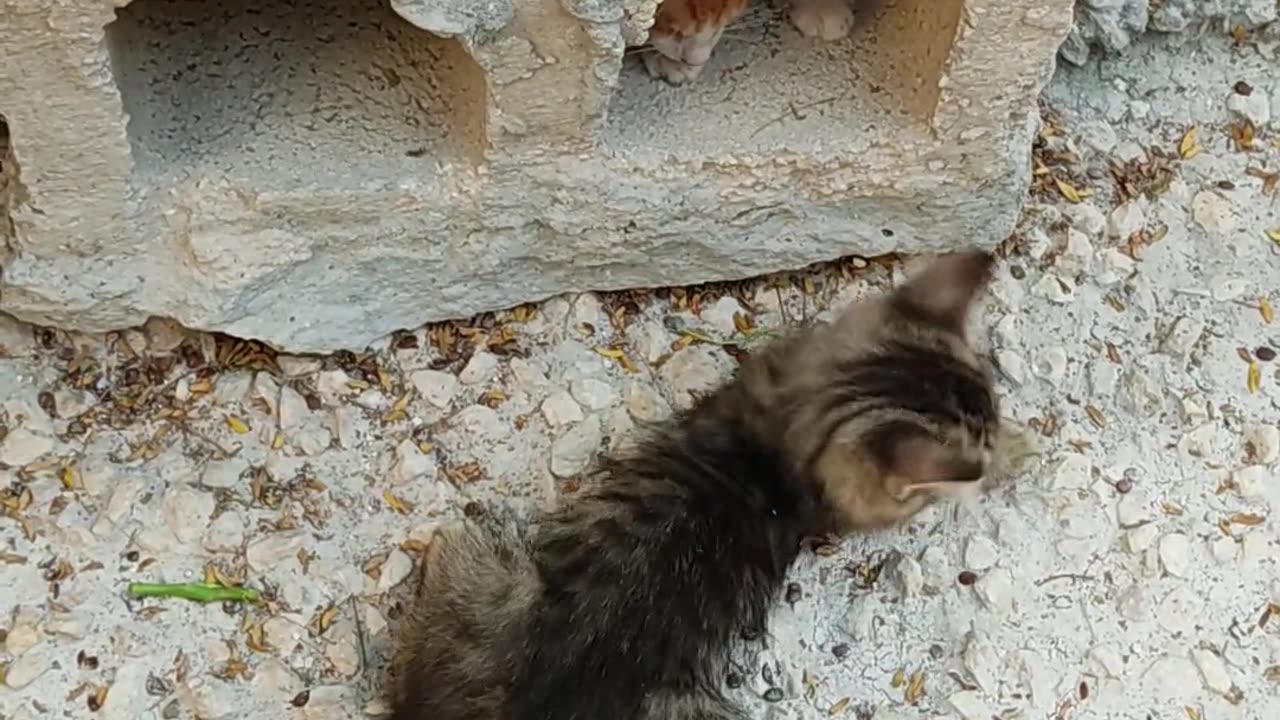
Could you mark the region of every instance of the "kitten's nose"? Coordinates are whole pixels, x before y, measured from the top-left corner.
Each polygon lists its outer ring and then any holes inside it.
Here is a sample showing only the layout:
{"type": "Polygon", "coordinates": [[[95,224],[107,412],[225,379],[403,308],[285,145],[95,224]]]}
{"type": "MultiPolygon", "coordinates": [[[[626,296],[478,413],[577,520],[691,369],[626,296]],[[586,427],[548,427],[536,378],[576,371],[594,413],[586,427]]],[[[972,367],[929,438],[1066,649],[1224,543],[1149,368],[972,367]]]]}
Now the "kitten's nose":
{"type": "Polygon", "coordinates": [[[701,65],[706,63],[709,59],[712,48],[696,44],[687,46],[683,50],[683,61],[690,65],[701,65]]]}

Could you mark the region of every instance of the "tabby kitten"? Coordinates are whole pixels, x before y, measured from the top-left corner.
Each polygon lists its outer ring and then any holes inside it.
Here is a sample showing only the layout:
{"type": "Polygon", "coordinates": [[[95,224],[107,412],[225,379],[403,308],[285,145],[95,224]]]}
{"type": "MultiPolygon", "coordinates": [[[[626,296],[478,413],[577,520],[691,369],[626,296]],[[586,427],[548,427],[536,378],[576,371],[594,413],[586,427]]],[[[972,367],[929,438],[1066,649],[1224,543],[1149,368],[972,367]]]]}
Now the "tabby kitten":
{"type": "MultiPolygon", "coordinates": [[[[642,55],[650,76],[676,84],[693,80],[699,75],[726,28],[746,12],[749,0],[664,0],[657,10],[649,36],[649,43],[654,51],[642,55]]],[[[774,0],[774,4],[781,7],[802,35],[835,41],[846,36],[852,25],[853,13],[848,0],[774,0]]]]}
{"type": "Polygon", "coordinates": [[[527,532],[516,523],[484,518],[437,535],[423,561],[421,583],[393,661],[393,720],[727,720],[745,717],[720,691],[732,644],[744,629],[762,630],[786,574],[806,537],[885,527],[906,519],[938,497],[974,489],[985,472],[999,415],[987,368],[966,341],[966,311],[985,283],[993,259],[985,253],[969,252],[939,257],[917,277],[896,291],[855,304],[831,325],[810,328],[753,354],[728,381],[689,411],[656,426],[630,451],[603,463],[600,473],[527,532]]]}

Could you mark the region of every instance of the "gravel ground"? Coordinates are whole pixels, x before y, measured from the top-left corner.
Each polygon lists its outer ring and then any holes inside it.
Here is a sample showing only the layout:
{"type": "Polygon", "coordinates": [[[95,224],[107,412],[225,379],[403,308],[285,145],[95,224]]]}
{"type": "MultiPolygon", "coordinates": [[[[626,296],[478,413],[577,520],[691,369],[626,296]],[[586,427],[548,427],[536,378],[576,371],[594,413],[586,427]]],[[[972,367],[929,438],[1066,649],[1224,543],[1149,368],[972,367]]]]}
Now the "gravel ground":
{"type": "MultiPolygon", "coordinates": [[[[760,718],[1190,718],[1275,718],[1280,712],[1280,590],[1277,459],[1280,454],[1280,322],[1280,220],[1276,188],[1280,157],[1271,99],[1280,99],[1275,48],[1209,35],[1144,40],[1123,57],[1060,72],[1047,94],[1037,185],[979,321],[998,363],[1009,422],[1024,431],[1028,449],[980,502],[930,511],[900,531],[858,538],[801,559],[767,639],[758,642],[726,682],[760,718]]],[[[898,259],[874,257],[732,286],[570,298],[398,336],[365,356],[278,357],[255,344],[186,334],[165,322],[105,338],[0,323],[0,718],[364,718],[384,714],[375,686],[411,569],[432,529],[492,501],[549,504],[599,452],[626,442],[633,423],[660,417],[734,370],[736,357],[784,326],[819,318],[854,298],[897,282],[905,271],[898,259]],[[131,598],[129,582],[181,583],[203,580],[261,590],[258,603],[131,598]]]]}

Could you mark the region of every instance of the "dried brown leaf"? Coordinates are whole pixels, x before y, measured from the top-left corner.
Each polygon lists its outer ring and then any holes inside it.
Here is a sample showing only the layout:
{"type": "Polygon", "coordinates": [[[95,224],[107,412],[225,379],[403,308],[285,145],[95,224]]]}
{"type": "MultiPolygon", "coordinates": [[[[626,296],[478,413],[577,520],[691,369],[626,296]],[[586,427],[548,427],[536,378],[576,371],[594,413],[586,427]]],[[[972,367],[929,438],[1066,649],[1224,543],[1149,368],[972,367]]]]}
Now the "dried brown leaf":
{"type": "Polygon", "coordinates": [[[1178,153],[1181,158],[1185,160],[1189,159],[1200,153],[1202,149],[1198,141],[1198,127],[1192,126],[1184,132],[1178,143],[1178,153]]]}

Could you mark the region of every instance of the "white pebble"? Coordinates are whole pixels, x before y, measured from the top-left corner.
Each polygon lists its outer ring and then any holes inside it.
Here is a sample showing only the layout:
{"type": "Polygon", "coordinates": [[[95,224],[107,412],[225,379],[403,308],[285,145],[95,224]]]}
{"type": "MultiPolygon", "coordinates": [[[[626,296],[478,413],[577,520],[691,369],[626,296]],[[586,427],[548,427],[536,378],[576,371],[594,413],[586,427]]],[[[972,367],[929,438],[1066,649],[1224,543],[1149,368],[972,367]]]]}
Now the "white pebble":
{"type": "Polygon", "coordinates": [[[1153,546],[1159,534],[1159,529],[1153,524],[1146,524],[1128,530],[1125,534],[1125,547],[1130,554],[1140,555],[1153,546]]]}
{"type": "Polygon", "coordinates": [[[736,299],[730,296],[723,296],[710,305],[702,309],[700,313],[701,320],[712,328],[720,335],[724,337],[729,337],[736,334],[737,330],[733,314],[742,312],[742,307],[736,299]]]}
{"type": "Polygon", "coordinates": [[[1280,459],[1280,428],[1273,424],[1263,424],[1251,423],[1246,425],[1242,434],[1242,439],[1247,459],[1251,462],[1263,465],[1269,465],[1280,459]]]}
{"type": "Polygon", "coordinates": [[[545,399],[541,405],[541,411],[548,424],[555,428],[564,427],[582,421],[585,416],[581,407],[568,392],[563,390],[554,393],[545,399]]]}
{"type": "Polygon", "coordinates": [[[1098,285],[1105,287],[1111,286],[1123,281],[1133,272],[1137,264],[1129,255],[1115,248],[1109,248],[1098,253],[1101,267],[1100,271],[1095,275],[1094,280],[1098,285]]]}
{"type": "Polygon", "coordinates": [[[1252,465],[1238,469],[1232,473],[1232,479],[1240,496],[1248,500],[1263,500],[1267,498],[1268,487],[1273,481],[1272,474],[1266,467],[1258,465],[1252,465]]]}
{"type": "Polygon", "coordinates": [[[1122,676],[1124,669],[1123,657],[1119,650],[1113,645],[1109,643],[1095,646],[1089,652],[1089,657],[1099,664],[1110,678],[1118,678],[1122,676]]]}
{"type": "Polygon", "coordinates": [[[1248,96],[1232,92],[1227,101],[1227,108],[1234,115],[1251,123],[1256,128],[1260,129],[1264,127],[1270,122],[1271,116],[1270,101],[1265,92],[1258,88],[1254,89],[1248,96]]]}
{"type": "Polygon", "coordinates": [[[963,720],[990,720],[993,716],[992,710],[979,692],[966,690],[954,693],[948,697],[948,703],[963,720]]]}
{"type": "Polygon", "coordinates": [[[587,416],[584,421],[575,426],[553,442],[551,450],[550,470],[557,477],[565,478],[574,476],[586,469],[603,440],[603,435],[600,421],[597,416],[587,416]]]}
{"type": "Polygon", "coordinates": [[[1220,536],[1211,545],[1211,552],[1215,561],[1221,565],[1232,563],[1236,560],[1239,550],[1236,541],[1230,537],[1220,536]]]}
{"type": "Polygon", "coordinates": [[[1005,348],[1015,348],[1021,345],[1022,339],[1018,316],[1012,313],[1003,316],[993,327],[992,336],[995,345],[1005,348]]]}
{"type": "Polygon", "coordinates": [[[499,365],[498,358],[490,352],[481,350],[474,353],[457,377],[459,382],[465,385],[475,385],[491,381],[497,376],[499,365]]]}
{"type": "Polygon", "coordinates": [[[1192,659],[1200,673],[1206,686],[1211,690],[1222,695],[1226,695],[1231,692],[1233,685],[1228,669],[1220,656],[1209,650],[1202,648],[1196,648],[1192,651],[1192,659]]]}
{"type": "Polygon", "coordinates": [[[1071,284],[1053,274],[1046,274],[1035,284],[1033,291],[1037,295],[1057,304],[1070,304],[1074,299],[1074,289],[1071,284]]]}
{"type": "Polygon", "coordinates": [[[1217,193],[1210,190],[1206,190],[1196,194],[1192,200],[1192,216],[1195,222],[1208,232],[1217,235],[1224,235],[1235,229],[1239,219],[1228,200],[1217,193]]]}
{"type": "Polygon", "coordinates": [[[416,482],[426,482],[433,481],[437,476],[438,469],[434,456],[424,452],[412,438],[406,438],[397,445],[394,452],[394,460],[390,473],[392,483],[398,485],[405,485],[416,482]]]}
{"type": "Polygon", "coordinates": [[[995,565],[1000,555],[999,549],[993,541],[984,535],[976,535],[970,538],[966,546],[964,558],[966,567],[974,571],[984,571],[995,565]]]}
{"type": "Polygon", "coordinates": [[[1106,226],[1106,216],[1090,201],[1067,206],[1064,211],[1066,215],[1071,221],[1072,226],[1092,238],[1100,238],[1106,226]]]}
{"type": "Polygon", "coordinates": [[[687,410],[695,404],[695,395],[704,395],[714,390],[734,370],[732,361],[720,348],[703,345],[695,345],[682,349],[671,356],[658,372],[670,388],[677,406],[687,410]]]}
{"type": "Polygon", "coordinates": [[[51,659],[42,647],[27,652],[14,660],[9,664],[4,675],[5,685],[14,690],[19,690],[28,686],[51,668],[51,659]]]}
{"type": "Polygon", "coordinates": [[[599,379],[587,377],[575,380],[571,383],[570,391],[574,399],[590,410],[597,411],[605,409],[615,404],[619,398],[619,394],[615,387],[599,379]]]}
{"type": "Polygon", "coordinates": [[[974,585],[974,589],[982,603],[989,609],[1001,614],[1005,614],[1012,610],[1014,602],[1012,577],[1009,571],[1005,569],[996,569],[982,576],[974,585]]]}
{"type": "Polygon", "coordinates": [[[1113,239],[1126,240],[1146,225],[1146,212],[1143,204],[1138,201],[1129,201],[1115,208],[1107,218],[1107,235],[1113,239]]]}
{"type": "Polygon", "coordinates": [[[1093,466],[1091,461],[1086,457],[1078,453],[1066,453],[1055,464],[1051,470],[1052,481],[1051,486],[1054,490],[1077,489],[1083,489],[1091,483],[1093,466]]]}
{"type": "Polygon", "coordinates": [[[393,549],[382,566],[377,583],[377,592],[384,593],[398,585],[408,577],[413,568],[413,560],[404,552],[399,549],[393,549]]]}
{"type": "Polygon", "coordinates": [[[458,391],[459,379],[450,373],[427,369],[412,372],[409,377],[411,383],[417,391],[429,403],[439,409],[447,409],[458,391]]]}
{"type": "Polygon", "coordinates": [[[10,430],[0,443],[0,462],[11,467],[20,467],[31,463],[54,449],[54,442],[52,438],[34,433],[23,427],[10,430]]]}
{"type": "Polygon", "coordinates": [[[1069,361],[1066,349],[1060,345],[1040,349],[1036,354],[1033,365],[1033,370],[1038,377],[1054,385],[1059,384],[1065,378],[1069,361]]]}
{"type": "Polygon", "coordinates": [[[667,417],[670,413],[670,407],[666,400],[650,385],[637,381],[630,381],[627,386],[625,392],[625,402],[628,411],[635,420],[642,422],[654,422],[667,417]]]}
{"type": "Polygon", "coordinates": [[[1160,538],[1158,548],[1159,555],[1163,568],[1171,575],[1184,579],[1188,577],[1191,564],[1191,546],[1188,537],[1181,533],[1169,533],[1160,538]]]}
{"type": "Polygon", "coordinates": [[[924,583],[923,571],[919,563],[913,558],[909,556],[901,556],[895,566],[894,575],[902,598],[916,597],[922,591],[924,583]]]}
{"type": "Polygon", "coordinates": [[[238,512],[231,510],[223,511],[210,525],[203,539],[203,545],[206,550],[216,553],[237,551],[243,543],[245,538],[246,526],[244,520],[238,512]]]}
{"type": "Polygon", "coordinates": [[[990,695],[994,696],[998,694],[1002,663],[1000,651],[986,634],[975,630],[970,637],[963,654],[963,662],[965,667],[981,689],[990,695]]]}
{"type": "Polygon", "coordinates": [[[993,353],[997,368],[1004,376],[1017,385],[1023,385],[1027,378],[1027,366],[1021,355],[1012,350],[1001,349],[993,353]]]}
{"type": "Polygon", "coordinates": [[[1089,364],[1088,377],[1091,393],[1096,397],[1105,398],[1113,395],[1119,376],[1119,370],[1115,364],[1105,359],[1098,359],[1089,364]]]}

